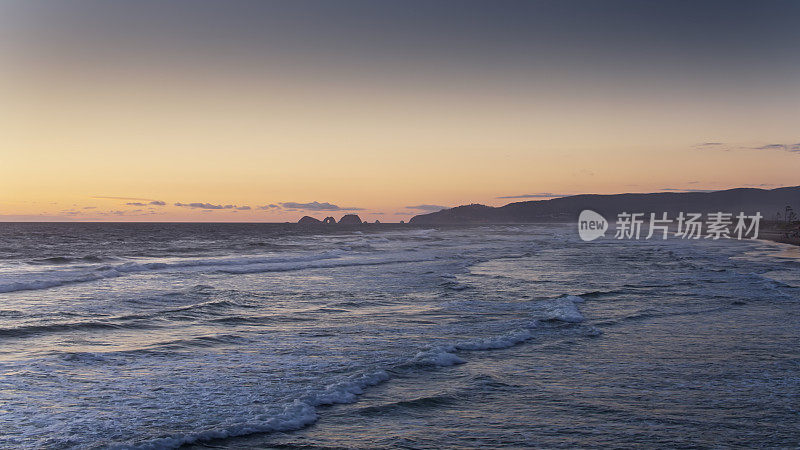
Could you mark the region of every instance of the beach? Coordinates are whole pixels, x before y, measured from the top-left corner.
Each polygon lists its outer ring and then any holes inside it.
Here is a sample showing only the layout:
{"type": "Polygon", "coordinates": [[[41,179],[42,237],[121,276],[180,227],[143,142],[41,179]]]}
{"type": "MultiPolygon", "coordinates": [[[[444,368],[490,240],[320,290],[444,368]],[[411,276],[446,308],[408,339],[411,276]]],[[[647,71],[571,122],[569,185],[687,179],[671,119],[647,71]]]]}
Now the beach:
{"type": "Polygon", "coordinates": [[[796,246],[800,246],[800,235],[796,230],[798,228],[791,229],[787,226],[783,227],[778,227],[774,226],[768,226],[764,229],[760,230],[759,234],[759,238],[780,243],[790,244],[796,246]]]}

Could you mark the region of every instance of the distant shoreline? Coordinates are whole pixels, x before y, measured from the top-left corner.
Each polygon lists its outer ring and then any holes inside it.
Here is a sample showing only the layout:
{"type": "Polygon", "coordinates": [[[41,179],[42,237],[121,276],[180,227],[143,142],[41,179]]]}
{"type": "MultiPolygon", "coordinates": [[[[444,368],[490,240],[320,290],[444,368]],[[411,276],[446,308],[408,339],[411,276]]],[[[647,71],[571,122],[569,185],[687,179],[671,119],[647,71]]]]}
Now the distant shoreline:
{"type": "Polygon", "coordinates": [[[766,229],[768,230],[761,230],[759,233],[759,239],[767,240],[780,243],[793,245],[800,246],[800,236],[789,236],[787,232],[782,230],[766,229]]]}

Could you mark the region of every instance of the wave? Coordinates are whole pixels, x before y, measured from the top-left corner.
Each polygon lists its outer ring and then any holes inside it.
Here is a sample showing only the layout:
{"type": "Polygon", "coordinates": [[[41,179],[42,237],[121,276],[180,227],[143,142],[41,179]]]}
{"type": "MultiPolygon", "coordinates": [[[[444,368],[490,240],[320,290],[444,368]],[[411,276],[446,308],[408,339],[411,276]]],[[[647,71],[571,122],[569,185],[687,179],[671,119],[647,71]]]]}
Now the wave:
{"type": "Polygon", "coordinates": [[[437,366],[446,367],[467,362],[452,352],[456,350],[452,347],[434,347],[434,348],[417,353],[406,366],[437,366]]]}
{"type": "MultiPolygon", "coordinates": [[[[16,327],[0,328],[0,338],[7,337],[24,337],[37,334],[69,332],[83,330],[124,329],[153,329],[159,327],[153,319],[167,317],[172,314],[191,313],[203,316],[198,318],[207,322],[231,324],[235,325],[246,324],[258,325],[273,322],[295,322],[302,319],[288,316],[232,315],[227,311],[238,308],[253,308],[253,306],[228,300],[212,300],[178,307],[156,310],[138,314],[130,314],[106,317],[101,321],[94,321],[60,322],[47,324],[25,325],[16,327]]],[[[13,315],[0,310],[0,317],[13,315]]],[[[22,313],[17,312],[17,316],[22,317],[22,313]]]]}
{"type": "Polygon", "coordinates": [[[432,258],[416,255],[393,255],[381,257],[371,256],[356,257],[350,252],[343,250],[334,250],[327,252],[293,257],[281,256],[272,256],[196,259],[176,261],[139,263],[131,262],[115,265],[107,265],[78,270],[62,270],[39,272],[23,272],[19,274],[24,280],[0,282],[0,293],[5,293],[29,290],[42,290],[66,285],[119,277],[142,272],[182,269],[208,268],[222,273],[237,274],[288,271],[318,268],[326,268],[346,266],[375,265],[397,263],[426,261],[432,258]]]}
{"type": "MultiPolygon", "coordinates": [[[[318,420],[317,407],[321,406],[356,402],[359,396],[369,387],[383,383],[391,379],[390,373],[412,369],[428,369],[462,364],[467,361],[454,353],[469,351],[482,351],[509,348],[522,343],[535,336],[530,329],[518,329],[500,335],[484,338],[457,342],[449,345],[437,346],[419,352],[405,362],[391,368],[369,371],[354,375],[320,389],[307,392],[286,405],[275,414],[253,414],[247,419],[220,429],[206,430],[174,437],[160,438],[145,442],[128,442],[123,447],[145,449],[176,448],[185,445],[261,433],[286,432],[305,428],[318,420]]],[[[419,399],[409,402],[426,404],[439,399],[419,399]]],[[[537,328],[537,321],[530,323],[531,328],[537,328]]]]}
{"type": "Polygon", "coordinates": [[[103,352],[69,351],[55,351],[50,354],[67,362],[75,362],[84,364],[101,363],[109,363],[124,364],[130,356],[145,354],[159,356],[173,355],[177,351],[195,348],[215,347],[219,345],[238,344],[245,343],[247,339],[236,335],[228,334],[215,334],[183,339],[177,339],[149,344],[141,348],[103,352]]]}
{"type": "Polygon", "coordinates": [[[617,290],[611,289],[613,290],[602,291],[604,290],[598,290],[582,293],[578,297],[585,298],[598,298],[606,296],[610,296],[615,295],[624,294],[627,292],[624,290],[617,290]]]}
{"type": "Polygon", "coordinates": [[[278,414],[262,415],[222,429],[207,430],[180,436],[161,438],[146,442],[129,443],[121,448],[155,449],[174,448],[195,443],[248,435],[259,433],[282,432],[297,430],[316,422],[318,417],[316,407],[326,405],[350,403],[355,402],[358,395],[363,394],[365,388],[379,384],[389,379],[389,375],[383,370],[354,375],[340,382],[327,386],[319,392],[310,392],[284,406],[278,414]]]}
{"type": "MultiPolygon", "coordinates": [[[[461,351],[481,351],[510,348],[531,339],[533,335],[530,329],[517,329],[507,333],[487,338],[463,341],[448,345],[438,346],[419,352],[411,359],[410,363],[419,366],[441,366],[445,367],[467,362],[455,353],[461,351]]],[[[535,328],[537,324],[534,320],[529,326],[535,328]]]]}
{"type": "Polygon", "coordinates": [[[349,258],[314,261],[276,264],[272,263],[262,264],[247,267],[233,268],[225,268],[219,269],[219,272],[233,274],[241,274],[288,271],[319,268],[327,268],[357,266],[380,265],[430,261],[434,259],[430,257],[421,257],[417,255],[409,255],[407,256],[371,257],[358,259],[349,258]]]}
{"type": "Polygon", "coordinates": [[[119,448],[156,449],[175,448],[194,443],[254,434],[258,433],[281,432],[297,430],[312,424],[317,420],[316,410],[313,406],[296,399],[294,402],[284,407],[282,411],[264,420],[251,420],[223,429],[209,430],[181,436],[161,438],[146,442],[133,442],[120,446],[115,447],[119,448]]]}
{"type": "Polygon", "coordinates": [[[466,290],[471,288],[471,286],[467,284],[464,284],[454,280],[450,281],[445,281],[439,284],[444,288],[455,291],[461,291],[466,290]]]}
{"type": "Polygon", "coordinates": [[[281,319],[270,316],[255,316],[232,315],[209,319],[208,322],[232,325],[262,325],[267,323],[283,321],[281,319]]]}
{"type": "Polygon", "coordinates": [[[7,328],[0,328],[0,337],[23,337],[42,333],[87,330],[102,330],[132,328],[144,328],[149,327],[144,323],[113,323],[96,321],[56,323],[41,325],[25,325],[17,327],[7,328]]]}
{"type": "Polygon", "coordinates": [[[568,295],[563,297],[547,300],[543,307],[544,320],[549,321],[558,321],[572,323],[576,323],[583,322],[585,319],[578,309],[577,304],[585,301],[580,296],[568,295]]]}
{"type": "Polygon", "coordinates": [[[61,265],[79,262],[88,263],[97,263],[117,260],[117,258],[101,256],[88,255],[81,257],[73,257],[59,256],[34,259],[30,261],[30,264],[37,265],[61,265]]]}
{"type": "MultiPolygon", "coordinates": [[[[232,308],[249,307],[229,300],[214,300],[177,307],[152,311],[146,313],[121,315],[104,317],[102,321],[92,320],[69,322],[60,322],[43,324],[27,325],[5,328],[0,328],[0,337],[23,337],[36,334],[55,333],[86,330],[121,329],[150,329],[159,327],[152,319],[175,313],[217,311],[221,314],[232,308]]],[[[249,320],[254,321],[259,319],[250,316],[249,320]]],[[[61,313],[62,317],[68,313],[61,313]]],[[[0,310],[0,316],[4,315],[0,310]]]]}
{"type": "Polygon", "coordinates": [[[115,276],[119,276],[119,273],[82,273],[69,276],[56,277],[49,279],[37,279],[26,281],[16,281],[0,284],[0,293],[5,293],[29,290],[41,290],[61,286],[67,284],[77,283],[94,281],[115,276]]]}
{"type": "Polygon", "coordinates": [[[433,395],[386,403],[381,405],[364,407],[359,409],[358,413],[362,415],[381,414],[394,409],[402,409],[406,408],[411,409],[435,408],[450,404],[457,400],[456,396],[452,395],[433,395]]]}
{"type": "MultiPolygon", "coordinates": [[[[531,339],[533,335],[530,329],[514,330],[505,334],[490,338],[468,341],[455,344],[454,347],[457,350],[467,350],[467,351],[500,349],[509,348],[531,339]]],[[[532,322],[530,327],[536,327],[536,322],[532,322]]]]}

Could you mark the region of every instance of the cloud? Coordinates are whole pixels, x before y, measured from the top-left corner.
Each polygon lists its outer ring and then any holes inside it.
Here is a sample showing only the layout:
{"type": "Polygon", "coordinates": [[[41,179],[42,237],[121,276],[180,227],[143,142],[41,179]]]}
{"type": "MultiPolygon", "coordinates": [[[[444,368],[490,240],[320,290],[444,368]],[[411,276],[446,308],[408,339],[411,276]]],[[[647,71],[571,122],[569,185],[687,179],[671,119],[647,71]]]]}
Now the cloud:
{"type": "Polygon", "coordinates": [[[100,199],[123,200],[130,201],[124,204],[131,206],[145,206],[149,205],[158,206],[165,206],[166,202],[158,200],[147,198],[129,197],[111,196],[94,196],[90,198],[100,199]]]}
{"type": "Polygon", "coordinates": [[[219,205],[208,203],[194,202],[196,203],[187,203],[189,204],[183,203],[178,202],[173,205],[180,207],[186,207],[195,209],[210,210],[214,210],[233,209],[237,207],[234,205],[219,205]]]}
{"type": "Polygon", "coordinates": [[[725,144],[721,142],[705,142],[703,143],[697,144],[693,147],[701,148],[716,147],[722,146],[725,144]]]}
{"type": "Polygon", "coordinates": [[[796,143],[773,143],[757,146],[739,146],[729,145],[718,142],[707,142],[705,143],[697,144],[693,147],[700,149],[710,149],[727,151],[734,150],[759,150],[757,151],[766,150],[775,150],[796,153],[800,153],[800,142],[796,143]]]}
{"type": "Polygon", "coordinates": [[[117,210],[112,210],[110,211],[102,211],[97,213],[100,215],[106,216],[113,215],[117,216],[132,215],[138,215],[140,214],[135,214],[135,211],[117,210]]]}
{"type": "Polygon", "coordinates": [[[257,208],[261,210],[277,209],[281,207],[275,204],[270,204],[268,205],[258,206],[257,208]]]}
{"type": "Polygon", "coordinates": [[[150,205],[159,206],[165,206],[166,204],[165,202],[156,200],[154,200],[147,203],[139,202],[129,202],[125,203],[125,205],[132,206],[139,206],[141,207],[150,205]]]}
{"type": "Polygon", "coordinates": [[[759,150],[779,150],[797,153],[800,153],[800,143],[789,144],[785,144],[773,143],[774,144],[769,144],[757,147],[750,147],[750,149],[759,150]]]}
{"type": "Polygon", "coordinates": [[[446,206],[427,204],[419,204],[421,205],[409,206],[405,206],[405,208],[415,210],[427,211],[434,212],[449,208],[446,206]]]}
{"type": "Polygon", "coordinates": [[[251,207],[246,205],[240,206],[229,204],[221,205],[223,204],[215,204],[203,202],[184,203],[178,202],[173,205],[175,206],[195,209],[199,209],[204,211],[221,210],[237,210],[242,211],[247,210],[251,210],[251,207]]]}
{"type": "Polygon", "coordinates": [[[363,210],[363,208],[351,207],[342,207],[330,203],[313,201],[309,203],[287,202],[281,202],[280,205],[284,208],[290,210],[326,211],[354,211],[363,210]]]}
{"type": "Polygon", "coordinates": [[[518,195],[505,196],[495,197],[498,199],[512,199],[533,198],[544,198],[563,197],[563,194],[559,194],[544,192],[540,193],[534,193],[518,195]]]}
{"type": "Polygon", "coordinates": [[[81,208],[83,210],[69,209],[61,210],[56,217],[65,218],[63,217],[85,218],[101,216],[139,216],[155,214],[155,211],[146,211],[142,209],[122,210],[114,210],[104,211],[98,210],[93,206],[81,208]]]}

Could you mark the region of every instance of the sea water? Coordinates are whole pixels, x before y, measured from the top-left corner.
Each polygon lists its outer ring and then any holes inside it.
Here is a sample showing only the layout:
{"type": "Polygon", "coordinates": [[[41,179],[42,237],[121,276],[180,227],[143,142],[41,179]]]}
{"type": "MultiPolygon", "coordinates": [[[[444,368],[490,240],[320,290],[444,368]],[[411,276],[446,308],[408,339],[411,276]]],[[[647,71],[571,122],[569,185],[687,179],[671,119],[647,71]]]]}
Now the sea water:
{"type": "Polygon", "coordinates": [[[453,227],[381,225],[305,228],[290,224],[8,224],[0,224],[0,447],[61,448],[170,448],[183,445],[237,448],[298,446],[360,448],[674,446],[798,446],[800,438],[800,262],[775,244],[758,241],[662,240],[581,242],[575,224],[453,227]]]}

